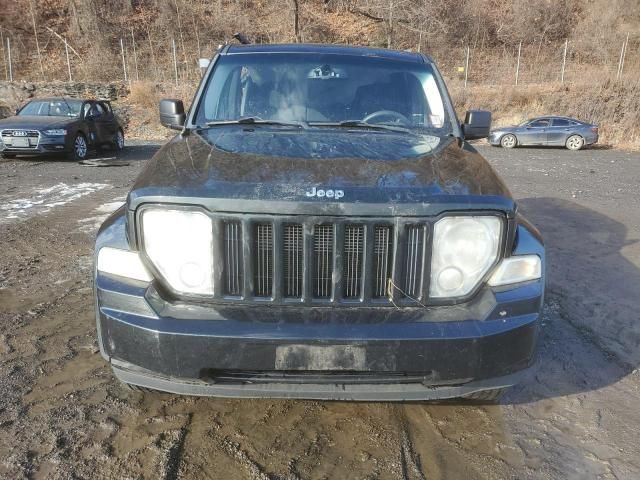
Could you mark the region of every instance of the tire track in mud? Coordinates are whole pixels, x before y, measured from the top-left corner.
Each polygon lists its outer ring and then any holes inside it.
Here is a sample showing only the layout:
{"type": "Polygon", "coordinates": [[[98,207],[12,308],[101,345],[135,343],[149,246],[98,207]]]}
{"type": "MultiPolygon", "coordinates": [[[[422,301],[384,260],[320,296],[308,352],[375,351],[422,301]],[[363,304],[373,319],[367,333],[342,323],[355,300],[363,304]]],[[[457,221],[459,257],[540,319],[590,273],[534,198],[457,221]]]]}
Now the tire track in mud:
{"type": "Polygon", "coordinates": [[[185,440],[193,420],[193,414],[190,412],[185,426],[179,430],[177,437],[173,445],[168,449],[166,460],[166,465],[161,468],[165,471],[164,478],[166,480],[177,480],[179,477],[179,472],[183,454],[185,440]]]}
{"type": "Polygon", "coordinates": [[[415,453],[412,442],[409,435],[406,424],[402,425],[401,444],[401,462],[403,479],[408,480],[426,480],[421,467],[419,456],[415,453]]]}

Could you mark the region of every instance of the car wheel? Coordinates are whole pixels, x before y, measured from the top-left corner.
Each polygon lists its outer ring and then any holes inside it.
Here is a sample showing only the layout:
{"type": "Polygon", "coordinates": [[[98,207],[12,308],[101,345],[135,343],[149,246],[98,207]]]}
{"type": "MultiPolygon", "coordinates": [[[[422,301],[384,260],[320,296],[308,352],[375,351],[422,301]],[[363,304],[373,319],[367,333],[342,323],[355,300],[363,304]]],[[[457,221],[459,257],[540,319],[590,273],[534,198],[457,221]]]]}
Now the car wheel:
{"type": "Polygon", "coordinates": [[[584,140],[581,136],[577,135],[571,135],[567,140],[565,145],[567,149],[575,151],[580,150],[584,145],[584,140]]]}
{"type": "Polygon", "coordinates": [[[70,154],[70,159],[77,161],[85,160],[88,156],[88,146],[86,138],[82,133],[78,133],[74,139],[72,146],[72,151],[70,154]]]}
{"type": "Polygon", "coordinates": [[[508,134],[506,135],[505,135],[501,138],[500,143],[503,148],[514,148],[517,144],[517,140],[514,134],[508,134]]]}
{"type": "Polygon", "coordinates": [[[125,146],[125,138],[122,129],[118,129],[117,133],[116,134],[112,145],[114,150],[119,151],[123,150],[125,146]]]}
{"type": "Polygon", "coordinates": [[[482,390],[484,391],[475,392],[464,396],[463,399],[468,400],[475,403],[498,403],[500,399],[503,395],[506,392],[507,388],[497,388],[499,389],[482,390]]]}

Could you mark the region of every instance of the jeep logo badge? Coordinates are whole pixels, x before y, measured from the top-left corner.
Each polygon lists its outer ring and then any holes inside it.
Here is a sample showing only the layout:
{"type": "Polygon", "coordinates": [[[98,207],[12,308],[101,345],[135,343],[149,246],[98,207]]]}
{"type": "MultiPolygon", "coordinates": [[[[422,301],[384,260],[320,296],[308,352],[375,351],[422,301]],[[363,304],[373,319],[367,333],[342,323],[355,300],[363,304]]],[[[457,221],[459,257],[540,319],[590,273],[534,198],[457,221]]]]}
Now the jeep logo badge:
{"type": "Polygon", "coordinates": [[[339,199],[344,197],[344,190],[322,189],[317,189],[316,187],[312,187],[311,190],[306,192],[305,195],[308,197],[313,197],[324,198],[322,197],[339,199]]]}

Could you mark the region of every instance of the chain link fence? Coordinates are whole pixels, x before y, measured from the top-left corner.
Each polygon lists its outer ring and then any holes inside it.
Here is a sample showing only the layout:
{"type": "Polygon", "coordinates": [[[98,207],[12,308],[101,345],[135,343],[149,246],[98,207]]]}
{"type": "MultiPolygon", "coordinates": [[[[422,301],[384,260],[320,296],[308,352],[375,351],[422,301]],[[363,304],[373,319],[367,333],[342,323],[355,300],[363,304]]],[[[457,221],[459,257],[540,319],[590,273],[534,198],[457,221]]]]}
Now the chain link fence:
{"type": "MultiPolygon", "coordinates": [[[[50,29],[35,35],[8,36],[6,31],[0,31],[0,41],[2,45],[2,64],[0,78],[10,81],[123,81],[128,82],[140,80],[164,83],[198,82],[201,72],[198,63],[199,56],[211,57],[224,39],[205,39],[196,31],[187,38],[153,38],[149,33],[132,28],[128,34],[84,50],[50,29]]],[[[559,44],[547,45],[529,43],[525,40],[519,45],[511,47],[478,48],[462,46],[447,48],[440,46],[432,54],[447,80],[472,85],[525,85],[554,83],[591,84],[613,80],[621,82],[637,82],[640,77],[640,35],[611,36],[595,51],[575,44],[570,40],[559,44]]]]}
{"type": "Polygon", "coordinates": [[[468,49],[468,61],[466,48],[459,48],[446,55],[435,55],[436,60],[445,77],[451,80],[466,81],[468,85],[531,85],[568,83],[577,84],[596,84],[613,80],[624,82],[637,82],[640,78],[640,41],[625,38],[618,42],[612,42],[605,55],[593,56],[592,52],[582,51],[569,41],[562,44],[543,48],[523,43],[520,47],[496,49],[468,49]]]}

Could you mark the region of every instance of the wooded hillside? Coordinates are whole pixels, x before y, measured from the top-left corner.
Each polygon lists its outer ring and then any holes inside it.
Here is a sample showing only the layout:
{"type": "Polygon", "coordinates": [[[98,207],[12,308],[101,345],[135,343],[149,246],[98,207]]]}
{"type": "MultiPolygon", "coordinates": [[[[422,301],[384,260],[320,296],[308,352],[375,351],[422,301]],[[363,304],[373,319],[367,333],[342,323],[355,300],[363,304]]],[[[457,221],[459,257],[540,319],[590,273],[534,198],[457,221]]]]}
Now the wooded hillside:
{"type": "Polygon", "coordinates": [[[579,78],[585,65],[597,66],[596,72],[616,72],[623,43],[630,33],[625,70],[630,71],[640,63],[640,10],[636,0],[262,0],[0,0],[0,30],[3,49],[4,75],[8,76],[8,46],[11,50],[13,79],[30,80],[66,79],[68,75],[65,46],[66,38],[73,79],[106,80],[122,79],[126,68],[131,77],[158,81],[174,79],[172,40],[176,45],[179,79],[188,80],[197,76],[197,58],[212,55],[218,45],[232,39],[233,33],[242,32],[256,42],[300,42],[347,43],[426,51],[437,59],[446,75],[451,75],[465,62],[466,48],[470,49],[472,82],[501,83],[512,79],[516,53],[521,43],[524,82],[535,83],[557,79],[565,42],[568,41],[568,68],[579,78]]]}

